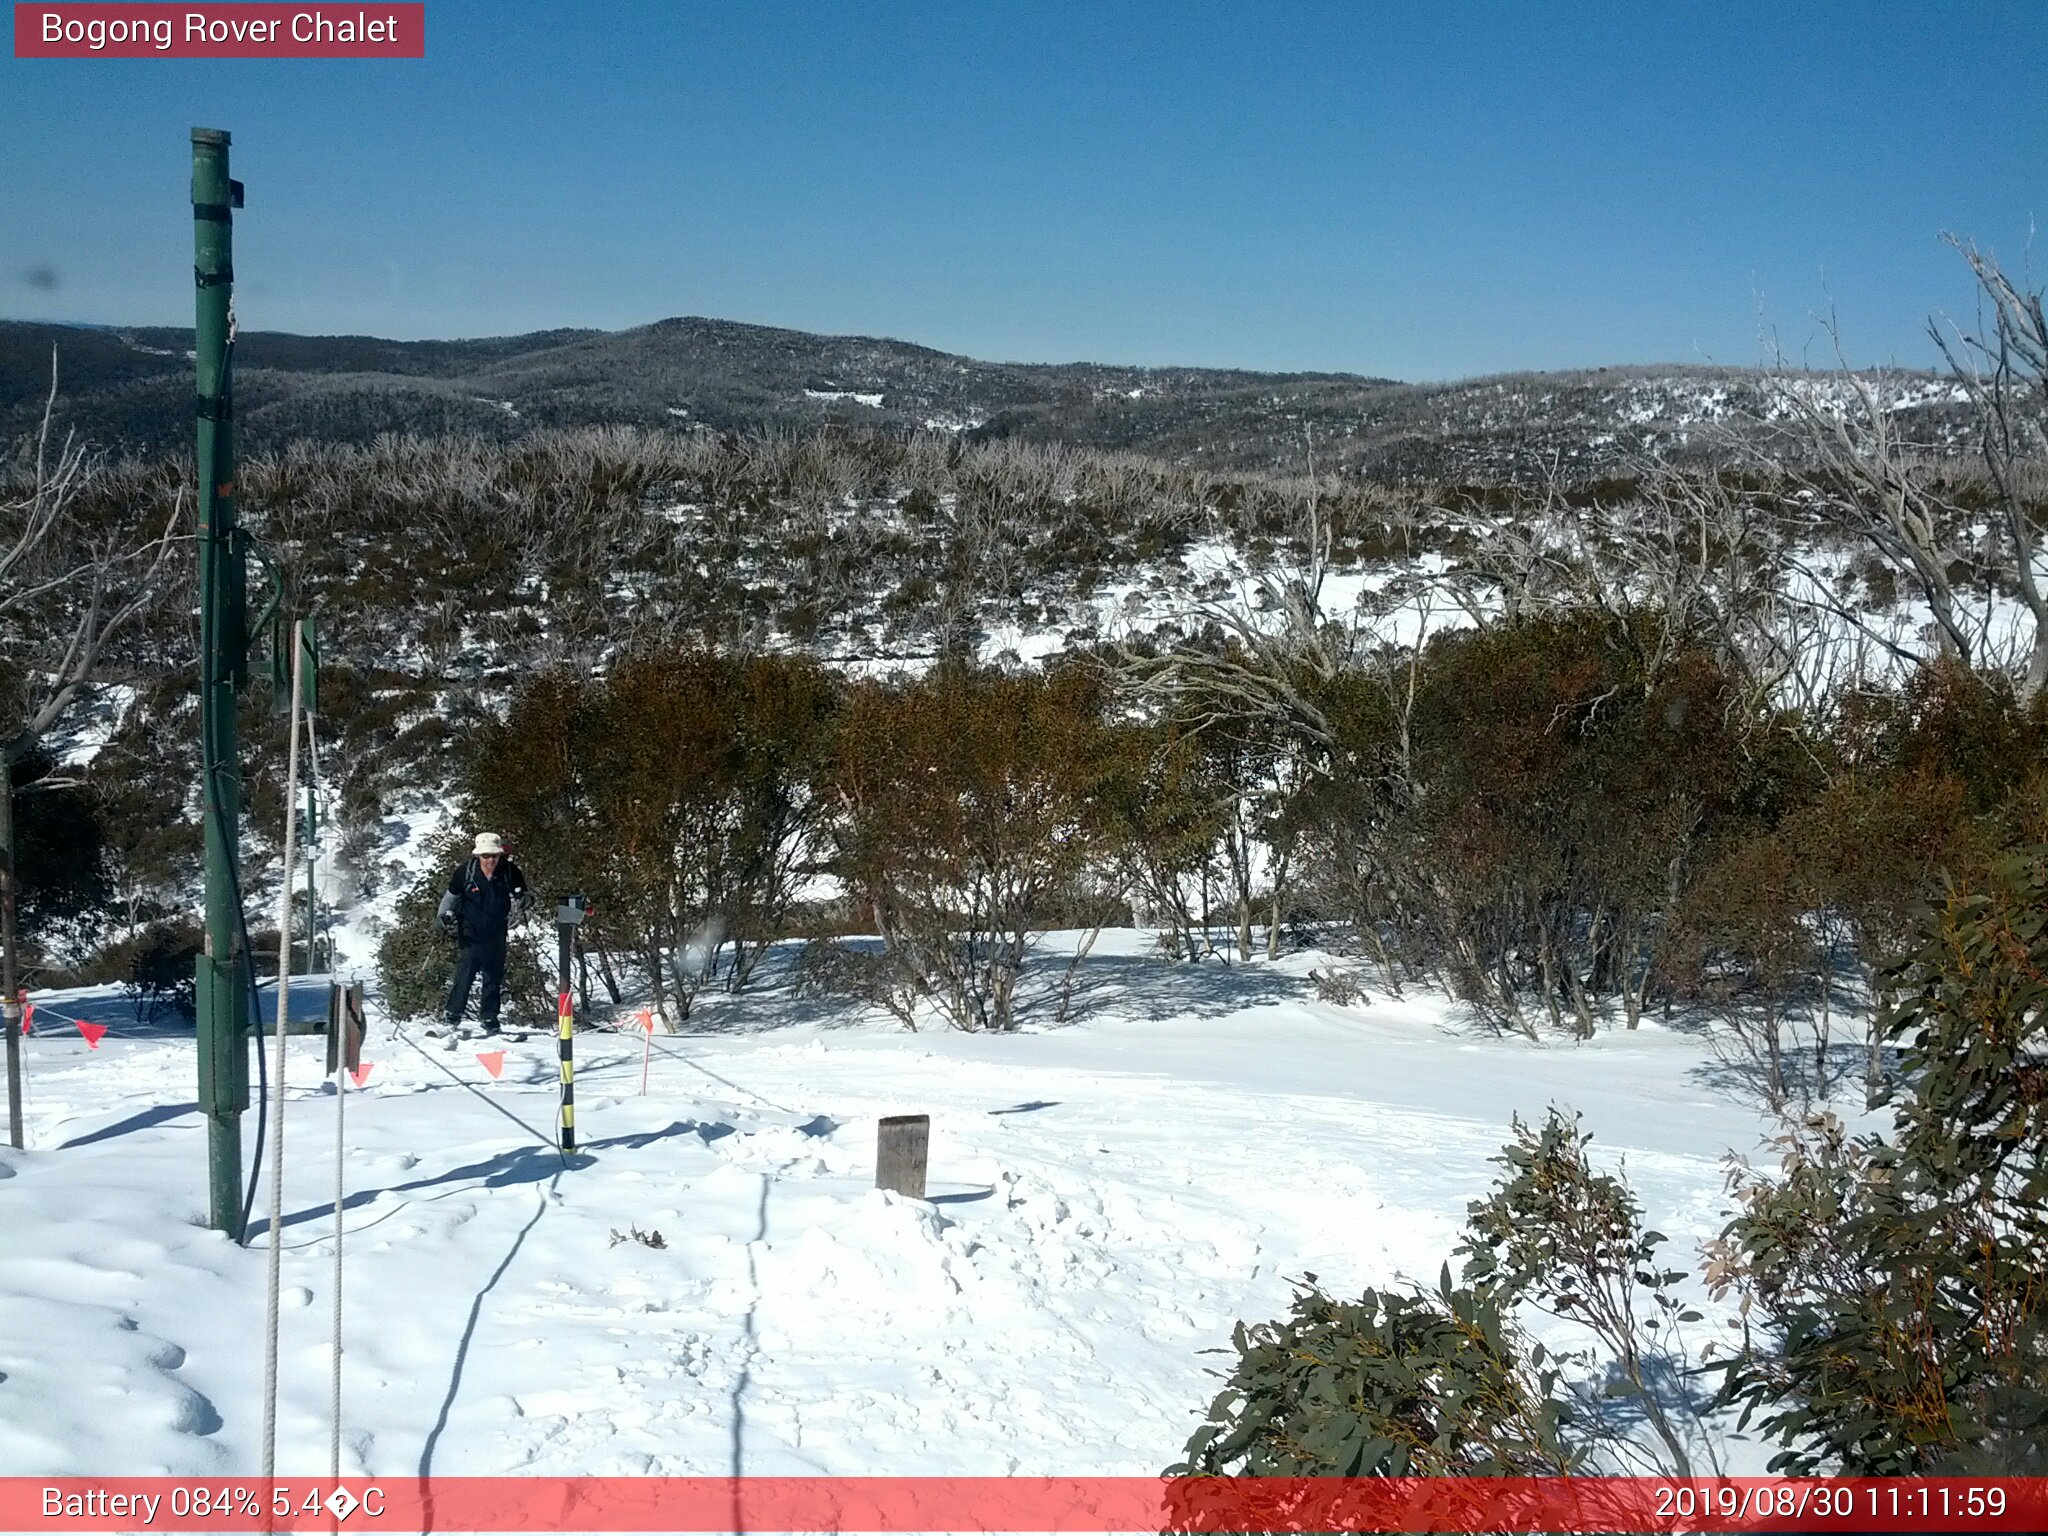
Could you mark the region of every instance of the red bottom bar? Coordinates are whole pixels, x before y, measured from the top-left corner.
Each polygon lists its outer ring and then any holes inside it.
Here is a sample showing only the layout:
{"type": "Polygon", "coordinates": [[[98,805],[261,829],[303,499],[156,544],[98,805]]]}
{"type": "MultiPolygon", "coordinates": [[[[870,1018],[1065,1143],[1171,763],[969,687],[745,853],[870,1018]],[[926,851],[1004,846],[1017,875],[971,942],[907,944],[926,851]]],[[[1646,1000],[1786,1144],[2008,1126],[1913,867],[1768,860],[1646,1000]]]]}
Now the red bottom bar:
{"type": "Polygon", "coordinates": [[[328,1479],[32,1478],[0,1478],[0,1530],[11,1532],[101,1531],[582,1532],[1526,1532],[2048,1532],[2048,1478],[1972,1479],[1577,1478],[1407,1479],[812,1477],[704,1478],[448,1478],[328,1479]]]}

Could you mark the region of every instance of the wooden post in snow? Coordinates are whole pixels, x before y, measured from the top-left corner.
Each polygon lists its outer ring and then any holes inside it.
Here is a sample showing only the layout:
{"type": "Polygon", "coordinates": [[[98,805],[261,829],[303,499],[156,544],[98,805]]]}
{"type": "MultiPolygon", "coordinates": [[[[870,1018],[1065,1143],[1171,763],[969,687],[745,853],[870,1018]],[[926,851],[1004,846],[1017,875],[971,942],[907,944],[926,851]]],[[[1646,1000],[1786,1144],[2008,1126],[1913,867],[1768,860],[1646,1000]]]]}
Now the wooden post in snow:
{"type": "Polygon", "coordinates": [[[921,1114],[886,1117],[879,1120],[876,1187],[893,1191],[915,1200],[924,1200],[929,1143],[930,1116],[921,1114]]]}

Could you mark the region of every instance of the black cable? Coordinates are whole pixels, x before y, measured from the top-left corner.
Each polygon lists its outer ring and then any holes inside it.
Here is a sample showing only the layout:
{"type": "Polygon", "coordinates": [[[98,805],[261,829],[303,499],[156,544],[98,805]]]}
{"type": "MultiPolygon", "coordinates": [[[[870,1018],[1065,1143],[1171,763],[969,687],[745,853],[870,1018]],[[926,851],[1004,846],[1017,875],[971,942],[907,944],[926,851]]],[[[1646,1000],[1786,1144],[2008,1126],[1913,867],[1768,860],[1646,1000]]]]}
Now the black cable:
{"type": "MultiPolygon", "coordinates": [[[[236,1240],[245,1247],[265,1148],[270,1093],[265,1054],[259,1037],[256,1050],[258,1070],[258,1118],[254,1151],[236,1240]]],[[[248,978],[248,1018],[261,1022],[261,999],[253,969],[254,948],[248,926],[237,858],[229,857],[226,862],[242,955],[248,978]]],[[[226,768],[226,764],[202,764],[202,776],[206,784],[209,809],[223,851],[235,847],[215,776],[226,768]]],[[[231,398],[232,335],[224,342],[220,373],[220,394],[231,398]]],[[[234,1038],[239,1047],[246,1050],[247,1022],[238,1020],[234,1038]]],[[[221,621],[217,602],[214,607],[216,626],[221,621]]],[[[228,708],[238,707],[231,692],[228,708]]]]}
{"type": "MultiPolygon", "coordinates": [[[[242,1209],[238,1240],[245,1247],[266,1138],[269,1092],[267,1062],[258,1039],[257,1050],[259,1089],[257,1102],[258,1118],[254,1152],[242,1209]]],[[[253,944],[248,927],[236,859],[230,857],[226,862],[244,964],[248,977],[249,1017],[261,1020],[260,996],[253,970],[253,944]]],[[[226,815],[215,777],[224,765],[216,765],[204,775],[208,788],[209,805],[223,849],[230,847],[226,815]]],[[[235,1039],[246,1050],[246,1025],[238,1020],[235,1039]]]]}

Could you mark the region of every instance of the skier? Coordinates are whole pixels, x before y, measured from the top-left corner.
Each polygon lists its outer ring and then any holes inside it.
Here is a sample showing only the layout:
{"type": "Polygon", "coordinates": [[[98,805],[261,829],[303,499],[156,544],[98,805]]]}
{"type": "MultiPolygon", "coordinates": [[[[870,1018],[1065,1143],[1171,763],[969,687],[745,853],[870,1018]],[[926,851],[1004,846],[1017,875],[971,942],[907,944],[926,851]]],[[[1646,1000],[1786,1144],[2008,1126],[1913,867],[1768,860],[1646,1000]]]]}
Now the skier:
{"type": "Polygon", "coordinates": [[[437,912],[441,927],[458,941],[458,959],[446,1004],[444,1027],[433,1033],[459,1035],[473,983],[481,982],[478,1013],[484,1036],[497,1036],[509,922],[526,918],[533,902],[522,873],[507,855],[499,835],[487,832],[475,836],[472,856],[452,873],[437,912]]]}

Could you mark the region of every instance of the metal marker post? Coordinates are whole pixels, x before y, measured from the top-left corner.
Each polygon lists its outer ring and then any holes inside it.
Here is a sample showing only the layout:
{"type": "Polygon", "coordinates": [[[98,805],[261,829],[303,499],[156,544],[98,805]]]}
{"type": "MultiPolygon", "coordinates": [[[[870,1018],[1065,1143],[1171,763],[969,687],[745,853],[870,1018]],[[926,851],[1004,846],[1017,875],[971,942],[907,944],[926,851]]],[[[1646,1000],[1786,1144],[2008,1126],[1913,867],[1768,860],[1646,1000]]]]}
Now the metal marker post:
{"type": "Polygon", "coordinates": [[[575,1150],[573,1083],[573,1040],[574,1018],[571,971],[575,934],[588,912],[587,900],[580,894],[572,894],[558,907],[557,920],[559,947],[558,982],[558,1047],[561,1076],[560,1149],[565,1155],[575,1150]]]}

